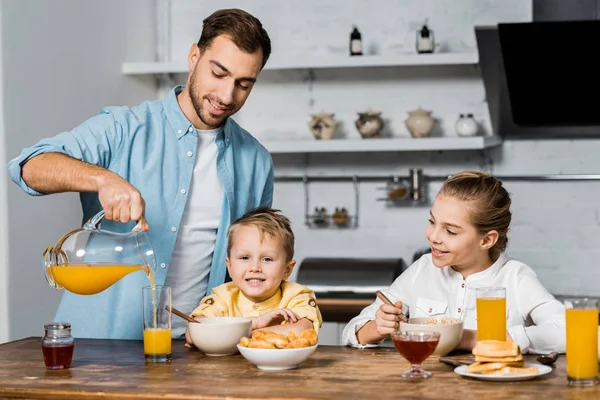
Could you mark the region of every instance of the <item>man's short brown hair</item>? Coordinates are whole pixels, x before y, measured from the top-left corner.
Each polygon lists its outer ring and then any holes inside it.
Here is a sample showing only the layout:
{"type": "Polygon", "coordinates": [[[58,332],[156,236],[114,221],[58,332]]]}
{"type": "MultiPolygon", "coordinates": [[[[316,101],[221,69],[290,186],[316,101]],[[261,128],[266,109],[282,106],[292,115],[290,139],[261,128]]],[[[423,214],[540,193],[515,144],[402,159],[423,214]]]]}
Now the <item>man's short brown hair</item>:
{"type": "Polygon", "coordinates": [[[197,44],[201,53],[205,51],[211,45],[213,40],[218,36],[225,35],[229,37],[237,47],[247,53],[252,54],[261,49],[263,54],[262,68],[266,64],[271,52],[271,42],[269,36],[258,19],[244,10],[231,8],[233,9],[219,9],[203,20],[203,29],[199,40],[197,44]]]}
{"type": "Polygon", "coordinates": [[[267,234],[273,238],[278,239],[281,243],[286,254],[286,262],[292,261],[294,254],[294,242],[295,240],[290,221],[288,218],[281,214],[279,210],[268,207],[260,207],[251,210],[230,225],[228,232],[228,241],[227,254],[229,257],[233,242],[233,237],[235,232],[242,226],[255,226],[259,231],[261,235],[261,241],[264,237],[264,234],[267,234]]]}

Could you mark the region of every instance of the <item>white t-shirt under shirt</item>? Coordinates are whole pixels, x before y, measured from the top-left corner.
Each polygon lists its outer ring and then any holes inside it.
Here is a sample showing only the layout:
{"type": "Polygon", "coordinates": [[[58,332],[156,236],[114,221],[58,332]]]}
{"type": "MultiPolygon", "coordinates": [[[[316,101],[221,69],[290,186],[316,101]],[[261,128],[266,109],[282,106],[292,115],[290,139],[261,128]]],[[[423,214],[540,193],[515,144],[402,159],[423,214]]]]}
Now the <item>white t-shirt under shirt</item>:
{"type": "MultiPolygon", "coordinates": [[[[414,263],[392,283],[388,290],[381,290],[393,302],[402,301],[404,314],[408,313],[410,317],[449,317],[463,320],[463,329],[477,329],[476,298],[476,288],[488,286],[506,287],[506,326],[511,337],[520,347],[523,353],[544,353],[552,351],[565,352],[566,342],[565,307],[550,294],[538,280],[534,271],[526,265],[503,255],[489,268],[481,272],[473,274],[464,279],[461,274],[450,267],[438,268],[432,262],[431,254],[426,254],[414,263]]],[[[347,324],[342,335],[343,345],[359,346],[356,333],[367,321],[375,319],[375,314],[383,302],[377,299],[347,324]]]]}
{"type": "MultiPolygon", "coordinates": [[[[217,173],[217,159],[218,151],[215,139],[222,128],[212,130],[197,130],[198,138],[198,148],[190,188],[181,190],[189,190],[187,201],[182,218],[177,240],[166,279],[165,285],[172,287],[172,306],[186,314],[192,313],[206,293],[208,277],[210,271],[218,227],[220,222],[223,204],[224,190],[217,173]]],[[[178,317],[172,319],[172,337],[178,338],[185,334],[186,322],[182,319],[178,317]]]]}

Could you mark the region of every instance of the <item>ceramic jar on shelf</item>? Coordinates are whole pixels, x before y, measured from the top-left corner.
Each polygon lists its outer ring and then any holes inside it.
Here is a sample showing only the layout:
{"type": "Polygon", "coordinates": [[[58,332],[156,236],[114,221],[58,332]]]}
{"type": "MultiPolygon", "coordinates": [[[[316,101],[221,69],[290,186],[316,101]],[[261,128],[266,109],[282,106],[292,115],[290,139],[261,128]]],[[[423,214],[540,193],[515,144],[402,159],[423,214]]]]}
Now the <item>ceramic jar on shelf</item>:
{"type": "Polygon", "coordinates": [[[458,136],[467,137],[473,136],[477,135],[478,131],[478,125],[474,118],[473,119],[473,114],[460,114],[458,119],[455,124],[455,129],[458,136]]]}
{"type": "Polygon", "coordinates": [[[409,116],[405,121],[406,126],[409,131],[414,138],[428,137],[434,125],[434,121],[432,117],[431,118],[432,111],[425,110],[420,107],[417,110],[408,111],[409,116]]]}
{"type": "Polygon", "coordinates": [[[334,135],[336,131],[337,126],[337,122],[334,118],[335,114],[324,113],[312,114],[310,123],[309,121],[309,126],[312,132],[316,139],[321,140],[327,140],[331,139],[334,135]]]}
{"type": "Polygon", "coordinates": [[[377,112],[372,110],[367,111],[358,113],[359,117],[355,122],[355,126],[363,138],[370,138],[379,136],[384,125],[384,121],[381,117],[381,112],[377,112]]]}

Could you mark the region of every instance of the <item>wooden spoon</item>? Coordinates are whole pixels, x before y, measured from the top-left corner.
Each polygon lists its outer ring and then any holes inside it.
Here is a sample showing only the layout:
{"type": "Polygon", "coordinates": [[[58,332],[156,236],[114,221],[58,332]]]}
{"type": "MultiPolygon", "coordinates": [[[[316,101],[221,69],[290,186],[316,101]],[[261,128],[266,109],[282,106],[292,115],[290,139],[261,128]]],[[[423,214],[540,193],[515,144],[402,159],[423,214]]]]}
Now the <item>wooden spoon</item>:
{"type": "Polygon", "coordinates": [[[377,297],[386,304],[391,306],[393,307],[394,305],[382,292],[378,290],[376,293],[377,297]]]}
{"type": "MultiPolygon", "coordinates": [[[[395,308],[395,304],[390,301],[382,292],[378,290],[376,293],[377,297],[386,304],[391,306],[395,308]]],[[[406,322],[408,321],[408,319],[404,314],[400,314],[400,317],[401,321],[406,322]]]]}
{"type": "Polygon", "coordinates": [[[198,321],[192,318],[178,310],[172,307],[169,307],[168,305],[164,308],[168,311],[169,311],[175,315],[179,316],[179,317],[184,319],[189,322],[197,323],[198,321]]]}

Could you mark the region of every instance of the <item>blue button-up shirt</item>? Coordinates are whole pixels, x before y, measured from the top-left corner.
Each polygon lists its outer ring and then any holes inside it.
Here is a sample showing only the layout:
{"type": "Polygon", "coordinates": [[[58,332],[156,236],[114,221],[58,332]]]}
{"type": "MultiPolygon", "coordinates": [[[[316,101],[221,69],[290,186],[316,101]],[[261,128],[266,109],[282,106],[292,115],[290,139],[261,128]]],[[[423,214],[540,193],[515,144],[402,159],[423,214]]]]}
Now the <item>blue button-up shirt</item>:
{"type": "MultiPolygon", "coordinates": [[[[118,174],[139,190],[146,203],[145,215],[149,226],[148,235],[154,250],[157,265],[155,279],[157,285],[164,285],[189,190],[182,194],[181,188],[189,188],[195,163],[198,138],[195,128],[182,112],[176,97],[184,87],[178,86],[163,99],[144,102],[136,107],[108,107],[74,129],[43,140],[25,150],[8,164],[11,179],[30,195],[43,195],[26,185],[21,176],[21,167],[26,161],[39,154],[49,152],[60,152],[79,160],[98,165],[118,174]]],[[[218,150],[217,164],[218,176],[224,188],[222,215],[216,239],[207,292],[226,280],[227,229],[230,223],[254,207],[271,206],[273,193],[273,165],[271,155],[259,142],[232,119],[228,117],[223,130],[215,137],[218,150]]],[[[108,289],[98,294],[85,296],[64,292],[54,320],[71,322],[74,337],[101,338],[141,339],[143,331],[142,314],[142,287],[150,285],[147,276],[142,271],[129,274],[108,289]]],[[[102,209],[96,193],[80,193],[84,222],[102,209]]],[[[118,232],[126,232],[131,230],[135,222],[127,224],[104,220],[100,229],[118,232]]]]}

